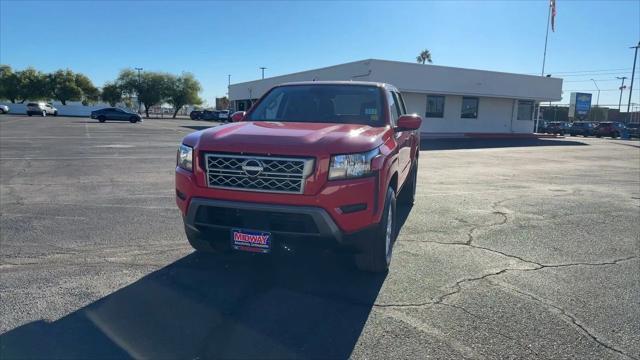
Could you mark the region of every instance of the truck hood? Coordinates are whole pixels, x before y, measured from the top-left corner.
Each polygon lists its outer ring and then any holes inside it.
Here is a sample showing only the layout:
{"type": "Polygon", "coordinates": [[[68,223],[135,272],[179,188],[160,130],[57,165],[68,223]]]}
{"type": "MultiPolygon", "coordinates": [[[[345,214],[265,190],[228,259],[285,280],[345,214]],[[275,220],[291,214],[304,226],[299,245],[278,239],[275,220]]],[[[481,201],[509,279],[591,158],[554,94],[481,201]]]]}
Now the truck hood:
{"type": "Polygon", "coordinates": [[[382,145],[386,136],[390,136],[392,130],[388,126],[382,127],[355,124],[283,122],[270,122],[262,121],[254,122],[249,121],[229,124],[212,128],[199,132],[199,136],[194,139],[185,138],[185,144],[195,146],[200,150],[211,151],[240,152],[259,154],[267,153],[289,155],[315,155],[363,152],[382,145]]]}

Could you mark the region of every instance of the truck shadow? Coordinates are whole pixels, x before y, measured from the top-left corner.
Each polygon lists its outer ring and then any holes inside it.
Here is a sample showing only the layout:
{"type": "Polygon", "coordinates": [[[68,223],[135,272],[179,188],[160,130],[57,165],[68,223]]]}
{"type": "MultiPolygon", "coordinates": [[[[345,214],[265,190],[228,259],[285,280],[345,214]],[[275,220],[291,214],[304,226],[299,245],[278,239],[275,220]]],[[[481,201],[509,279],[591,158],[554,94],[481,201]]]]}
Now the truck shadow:
{"type": "Polygon", "coordinates": [[[340,254],[323,254],[312,257],[271,257],[192,254],[145,276],[139,280],[53,322],[36,321],[11,330],[0,336],[0,353],[3,358],[162,358],[167,359],[190,358],[289,358],[296,357],[349,358],[386,276],[361,273],[351,267],[350,259],[340,254]]]}

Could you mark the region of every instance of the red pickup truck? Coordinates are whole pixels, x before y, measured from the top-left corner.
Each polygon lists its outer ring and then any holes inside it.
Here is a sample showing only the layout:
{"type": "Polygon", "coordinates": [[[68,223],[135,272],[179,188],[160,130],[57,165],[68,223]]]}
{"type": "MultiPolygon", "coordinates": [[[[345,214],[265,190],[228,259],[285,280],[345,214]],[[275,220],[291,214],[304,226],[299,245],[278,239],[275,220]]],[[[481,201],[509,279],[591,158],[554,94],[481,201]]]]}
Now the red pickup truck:
{"type": "Polygon", "coordinates": [[[390,84],[366,82],[315,81],[283,84],[271,88],[249,111],[234,114],[232,123],[186,135],[178,149],[176,172],[176,202],[182,213],[187,237],[193,248],[202,251],[219,251],[234,250],[265,253],[275,251],[295,249],[295,245],[342,245],[354,250],[357,267],[365,271],[384,272],[388,269],[397,232],[396,205],[413,205],[415,197],[420,140],[419,128],[422,120],[418,115],[407,115],[404,102],[398,90],[390,84]]]}

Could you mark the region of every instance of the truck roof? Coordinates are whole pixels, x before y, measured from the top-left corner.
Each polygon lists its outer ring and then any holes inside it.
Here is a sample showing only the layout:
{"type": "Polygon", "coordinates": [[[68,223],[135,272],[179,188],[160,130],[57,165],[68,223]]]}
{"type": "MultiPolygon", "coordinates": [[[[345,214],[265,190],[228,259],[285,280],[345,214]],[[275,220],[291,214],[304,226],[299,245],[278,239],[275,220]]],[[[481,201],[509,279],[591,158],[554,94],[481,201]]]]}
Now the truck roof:
{"type": "Polygon", "coordinates": [[[306,81],[290,82],[282,83],[275,86],[306,85],[339,85],[362,86],[372,86],[386,88],[392,90],[397,91],[397,88],[391,84],[379,82],[361,81],[328,81],[325,80],[321,81],[306,81]]]}

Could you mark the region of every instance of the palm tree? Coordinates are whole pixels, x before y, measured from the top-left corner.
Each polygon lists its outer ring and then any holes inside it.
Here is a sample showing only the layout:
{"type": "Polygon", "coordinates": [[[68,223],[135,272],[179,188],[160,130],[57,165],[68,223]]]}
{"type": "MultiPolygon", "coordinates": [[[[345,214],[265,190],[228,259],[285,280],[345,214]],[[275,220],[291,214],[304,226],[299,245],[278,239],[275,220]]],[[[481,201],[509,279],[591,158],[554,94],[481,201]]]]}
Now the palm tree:
{"type": "Polygon", "coordinates": [[[424,50],[420,52],[420,53],[416,58],[417,63],[425,64],[425,62],[432,63],[431,54],[429,50],[425,49],[424,50]]]}

